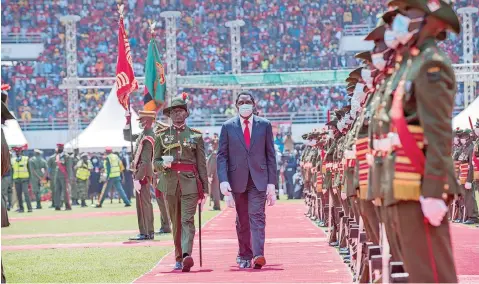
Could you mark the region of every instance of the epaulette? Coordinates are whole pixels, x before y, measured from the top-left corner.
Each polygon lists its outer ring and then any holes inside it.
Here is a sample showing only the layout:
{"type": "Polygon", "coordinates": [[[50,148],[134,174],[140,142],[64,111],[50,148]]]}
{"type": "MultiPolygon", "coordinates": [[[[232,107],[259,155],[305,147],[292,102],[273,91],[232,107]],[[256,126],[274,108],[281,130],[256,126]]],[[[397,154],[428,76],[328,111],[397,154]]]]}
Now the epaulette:
{"type": "Polygon", "coordinates": [[[191,130],[191,131],[201,134],[203,133],[198,129],[194,128],[190,128],[191,130]]]}
{"type": "Polygon", "coordinates": [[[155,131],[158,133],[162,133],[169,129],[169,127],[163,127],[165,128],[160,128],[155,131]]]}

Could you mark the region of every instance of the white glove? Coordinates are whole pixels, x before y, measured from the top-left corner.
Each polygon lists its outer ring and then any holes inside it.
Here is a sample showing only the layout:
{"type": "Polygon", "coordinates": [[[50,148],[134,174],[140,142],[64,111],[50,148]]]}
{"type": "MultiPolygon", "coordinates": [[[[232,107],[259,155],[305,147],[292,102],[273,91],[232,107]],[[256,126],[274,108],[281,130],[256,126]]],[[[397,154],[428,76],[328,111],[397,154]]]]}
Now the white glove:
{"type": "Polygon", "coordinates": [[[374,157],[369,153],[367,153],[366,156],[366,160],[368,165],[371,166],[373,165],[374,161],[374,157]]]}
{"type": "Polygon", "coordinates": [[[227,206],[227,207],[232,208],[236,207],[235,206],[235,203],[233,197],[230,195],[228,195],[224,197],[224,200],[227,206]]]}
{"type": "Polygon", "coordinates": [[[421,196],[420,199],[421,206],[424,216],[428,219],[430,224],[436,227],[440,225],[442,221],[448,210],[448,208],[445,203],[442,199],[434,198],[425,198],[421,196]]]}
{"type": "Polygon", "coordinates": [[[267,187],[267,197],[274,196],[276,197],[275,186],[274,184],[268,184],[267,187]]]}
{"type": "Polygon", "coordinates": [[[267,202],[268,206],[273,206],[275,204],[276,200],[276,194],[272,194],[274,195],[267,195],[267,202]]]}
{"type": "Polygon", "coordinates": [[[337,194],[337,190],[338,189],[334,188],[332,190],[334,194],[337,194]]]}
{"type": "Polygon", "coordinates": [[[468,190],[472,188],[472,183],[468,182],[466,182],[464,186],[466,190],[467,188],[468,190]]]}
{"type": "Polygon", "coordinates": [[[198,199],[198,204],[201,204],[201,207],[203,210],[207,197],[206,193],[202,199],[198,199]]]}
{"type": "Polygon", "coordinates": [[[213,178],[212,177],[208,177],[208,182],[211,184],[213,180],[213,178]]]}
{"type": "Polygon", "coordinates": [[[220,187],[221,193],[225,196],[230,196],[232,190],[230,185],[229,182],[222,182],[220,183],[220,187]]]}
{"type": "Polygon", "coordinates": [[[325,194],[327,193],[327,189],[322,189],[322,193],[325,194]]]}
{"type": "Polygon", "coordinates": [[[347,198],[347,197],[346,193],[342,192],[341,193],[341,198],[342,200],[346,200],[347,198]]]}

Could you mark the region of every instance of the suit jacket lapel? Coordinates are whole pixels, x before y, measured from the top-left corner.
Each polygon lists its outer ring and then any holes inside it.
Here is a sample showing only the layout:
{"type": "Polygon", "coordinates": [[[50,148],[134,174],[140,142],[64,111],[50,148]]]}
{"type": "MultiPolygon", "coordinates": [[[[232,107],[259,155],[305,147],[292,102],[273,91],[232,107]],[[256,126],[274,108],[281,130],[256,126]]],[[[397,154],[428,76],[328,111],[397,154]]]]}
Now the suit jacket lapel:
{"type": "Polygon", "coordinates": [[[240,120],[239,115],[235,121],[234,126],[235,131],[237,134],[239,139],[243,145],[246,150],[246,146],[244,138],[243,130],[242,129],[240,120]]]}
{"type": "Polygon", "coordinates": [[[257,120],[256,116],[253,116],[253,125],[251,138],[250,149],[252,148],[255,142],[256,138],[259,134],[258,133],[259,129],[259,124],[257,120]]]}

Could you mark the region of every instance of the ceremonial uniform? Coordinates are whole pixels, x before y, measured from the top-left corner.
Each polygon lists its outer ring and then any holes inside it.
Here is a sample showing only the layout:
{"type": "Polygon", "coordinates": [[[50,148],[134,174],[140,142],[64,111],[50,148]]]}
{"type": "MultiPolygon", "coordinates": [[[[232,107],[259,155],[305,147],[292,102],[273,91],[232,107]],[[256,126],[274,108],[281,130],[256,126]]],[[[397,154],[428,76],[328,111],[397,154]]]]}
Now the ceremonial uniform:
{"type": "MultiPolygon", "coordinates": [[[[155,189],[155,193],[157,202],[160,212],[160,219],[161,225],[158,233],[160,234],[171,233],[171,223],[166,206],[166,200],[164,192],[166,184],[164,175],[160,174],[156,174],[157,181],[157,185],[155,189]]],[[[162,130],[169,127],[170,125],[159,122],[157,127],[155,131],[155,137],[159,135],[162,130]]]]}
{"type": "Polygon", "coordinates": [[[460,139],[466,143],[462,145],[461,152],[458,157],[459,167],[459,182],[461,185],[464,192],[464,208],[463,217],[462,221],[466,224],[473,224],[477,221],[478,213],[477,203],[475,197],[475,193],[473,188],[474,174],[473,162],[474,146],[474,141],[472,141],[471,133],[471,129],[467,129],[459,136],[462,138],[460,139]]]}
{"type": "Polygon", "coordinates": [[[20,213],[24,212],[23,197],[25,198],[25,202],[28,208],[28,212],[32,212],[32,208],[29,194],[28,190],[30,177],[29,160],[27,156],[22,156],[22,148],[14,148],[18,157],[12,158],[11,162],[13,171],[12,174],[14,186],[16,191],[19,209],[18,210],[20,213]]]}
{"type": "MultiPolygon", "coordinates": [[[[206,160],[203,138],[201,132],[185,125],[177,127],[173,126],[163,129],[156,138],[155,145],[155,156],[154,165],[156,170],[165,177],[165,187],[161,189],[166,196],[167,206],[173,229],[173,235],[175,247],[175,256],[177,264],[183,261],[183,271],[188,271],[192,264],[188,263],[188,269],[185,269],[185,263],[186,257],[192,261],[191,257],[195,232],[194,218],[198,201],[204,199],[204,192],[208,192],[208,186],[206,160]],[[165,156],[172,156],[174,160],[170,163],[164,161],[165,156]]],[[[187,109],[186,102],[184,97],[178,97],[171,100],[170,104],[164,111],[164,115],[169,115],[170,111],[176,108],[180,108],[187,109]]]]}
{"type": "MultiPolygon", "coordinates": [[[[70,181],[71,191],[72,205],[81,205],[77,202],[80,198],[79,193],[80,195],[79,190],[77,187],[77,183],[76,179],[72,177],[70,181]]],[[[74,167],[77,165],[80,160],[79,149],[75,148],[73,153],[69,155],[72,162],[71,163],[72,169],[72,173],[76,172],[75,171],[74,167]]]]}
{"type": "MultiPolygon", "coordinates": [[[[154,239],[154,222],[153,207],[151,201],[151,193],[150,188],[153,181],[153,165],[155,138],[155,134],[152,128],[144,129],[141,134],[130,137],[130,131],[127,127],[124,131],[125,140],[129,141],[132,139],[136,139],[136,144],[134,152],[134,158],[132,168],[135,180],[139,181],[140,185],[140,189],[136,191],[136,203],[139,231],[140,233],[137,237],[129,239],[140,240],[145,240],[154,239]]],[[[145,111],[143,110],[139,112],[139,119],[149,119],[154,120],[156,116],[156,112],[152,111],[145,111]]]]}
{"type": "Polygon", "coordinates": [[[50,183],[51,199],[52,204],[51,204],[50,208],[55,208],[55,200],[56,192],[55,188],[56,184],[55,176],[57,169],[56,159],[57,153],[55,153],[47,159],[48,175],[50,183]]]}
{"type": "Polygon", "coordinates": [[[36,200],[37,204],[36,209],[41,209],[41,183],[45,176],[47,171],[47,164],[46,160],[41,157],[42,151],[38,150],[35,150],[36,155],[30,159],[29,163],[30,173],[30,181],[32,188],[32,190],[35,195],[36,200]]]}
{"type": "MultiPolygon", "coordinates": [[[[396,88],[390,88],[392,96],[390,115],[392,123],[392,135],[397,134],[400,143],[393,143],[394,173],[392,192],[393,202],[389,201],[386,205],[393,206],[393,217],[396,221],[395,227],[399,240],[404,266],[409,275],[408,282],[458,282],[452,252],[448,220],[437,215],[438,208],[447,208],[444,202],[448,202],[460,192],[455,175],[451,153],[452,129],[451,124],[456,86],[454,72],[448,57],[437,46],[435,38],[420,29],[423,36],[419,41],[411,42],[400,56],[399,81],[396,88]]],[[[402,7],[417,8],[445,23],[458,34],[460,29],[459,21],[453,10],[449,1],[415,0],[397,0],[390,3],[402,7]]]]}
{"type": "Polygon", "coordinates": [[[70,197],[70,181],[73,177],[72,167],[71,162],[70,156],[63,152],[63,144],[58,144],[57,146],[59,149],[59,153],[56,154],[55,160],[56,166],[56,170],[54,174],[55,186],[55,210],[59,211],[63,205],[63,202],[65,202],[65,210],[71,210],[70,197]]]}

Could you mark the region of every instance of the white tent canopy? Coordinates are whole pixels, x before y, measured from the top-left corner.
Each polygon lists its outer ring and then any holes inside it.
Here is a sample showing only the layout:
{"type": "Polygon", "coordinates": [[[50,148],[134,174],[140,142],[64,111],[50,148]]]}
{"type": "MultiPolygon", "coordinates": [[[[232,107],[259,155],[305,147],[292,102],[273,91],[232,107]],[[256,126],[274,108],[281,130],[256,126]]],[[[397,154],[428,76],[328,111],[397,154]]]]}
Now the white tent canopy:
{"type": "MultiPolygon", "coordinates": [[[[123,131],[126,122],[125,111],[117,99],[116,86],[114,86],[111,91],[105,103],[99,113],[85,130],[77,137],[78,141],[78,147],[81,152],[103,152],[106,147],[111,147],[114,151],[118,151],[125,146],[130,150],[130,142],[124,140],[123,131]]],[[[138,133],[141,131],[137,122],[138,116],[132,109],[132,125],[133,133],[138,133]]],[[[72,144],[70,140],[65,146],[66,149],[72,149],[72,144]]]]}
{"type": "Polygon", "coordinates": [[[475,124],[477,119],[479,119],[479,98],[478,96],[469,106],[456,116],[453,119],[453,128],[455,129],[459,127],[461,129],[470,129],[471,127],[469,121],[469,117],[470,117],[474,127],[475,124]]]}
{"type": "Polygon", "coordinates": [[[27,146],[28,142],[23,133],[19,124],[17,120],[12,119],[10,120],[5,121],[5,125],[1,126],[4,132],[5,138],[9,147],[16,147],[27,146]]]}

